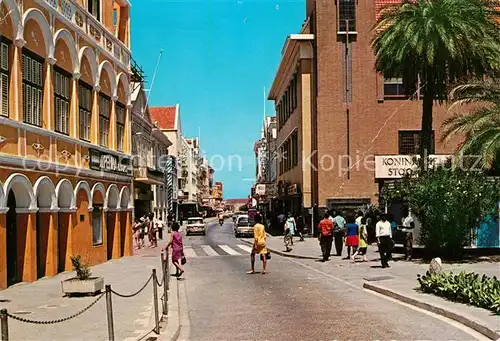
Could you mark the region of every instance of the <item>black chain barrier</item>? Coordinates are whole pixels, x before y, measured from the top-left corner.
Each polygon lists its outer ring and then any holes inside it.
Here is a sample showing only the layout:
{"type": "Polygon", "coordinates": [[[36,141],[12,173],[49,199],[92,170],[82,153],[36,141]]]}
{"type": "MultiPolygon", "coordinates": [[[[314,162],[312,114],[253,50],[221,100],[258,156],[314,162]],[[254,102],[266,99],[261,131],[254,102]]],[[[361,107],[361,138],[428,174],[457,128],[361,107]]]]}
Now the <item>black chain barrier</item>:
{"type": "Polygon", "coordinates": [[[162,282],[160,283],[158,280],[158,278],[156,278],[156,282],[159,287],[162,287],[164,282],[164,278],[162,278],[162,282]]]}
{"type": "Polygon", "coordinates": [[[135,296],[142,292],[147,286],[152,279],[153,277],[151,274],[150,276],[145,284],[136,292],[132,294],[122,294],[115,291],[111,289],[111,292],[116,295],[123,298],[130,298],[135,296]]]}
{"type": "Polygon", "coordinates": [[[81,315],[85,312],[87,311],[98,302],[101,298],[105,296],[105,293],[103,293],[98,296],[96,300],[94,301],[89,305],[77,313],[67,317],[55,320],[43,321],[39,321],[18,317],[18,316],[7,313],[7,316],[15,320],[26,323],[35,324],[41,324],[45,325],[50,324],[55,324],[67,321],[72,319],[81,315]]]}

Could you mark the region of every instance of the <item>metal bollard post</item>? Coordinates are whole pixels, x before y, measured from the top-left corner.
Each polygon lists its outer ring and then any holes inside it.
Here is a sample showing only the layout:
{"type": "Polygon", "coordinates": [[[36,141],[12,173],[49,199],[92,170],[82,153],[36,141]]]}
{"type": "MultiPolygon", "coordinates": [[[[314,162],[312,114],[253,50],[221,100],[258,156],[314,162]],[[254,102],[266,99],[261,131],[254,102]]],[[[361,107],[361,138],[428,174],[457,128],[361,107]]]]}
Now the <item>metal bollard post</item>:
{"type": "Polygon", "coordinates": [[[154,330],[156,334],[160,334],[159,322],[159,318],[158,301],[157,282],[156,268],[152,270],[153,280],[153,294],[154,302],[155,322],[155,328],[154,330]]]}
{"type": "Polygon", "coordinates": [[[1,311],[0,309],[0,319],[1,337],[1,341],[7,341],[9,340],[8,325],[8,318],[7,311],[6,309],[2,309],[1,311]]]}
{"type": "Polygon", "coordinates": [[[169,256],[169,253],[167,249],[166,256],[165,264],[166,270],[166,277],[167,283],[166,287],[168,291],[169,290],[170,276],[169,256]]]}
{"type": "Polygon", "coordinates": [[[163,284],[163,300],[162,311],[164,315],[167,315],[168,309],[167,305],[168,299],[167,281],[166,276],[166,268],[165,270],[166,263],[164,258],[164,254],[163,250],[161,254],[162,264],[162,270],[161,274],[163,279],[164,286],[163,284]]]}
{"type": "Polygon", "coordinates": [[[106,285],[105,287],[106,299],[107,317],[108,327],[108,335],[109,341],[114,341],[114,331],[113,318],[112,297],[111,287],[110,285],[106,285]]]}

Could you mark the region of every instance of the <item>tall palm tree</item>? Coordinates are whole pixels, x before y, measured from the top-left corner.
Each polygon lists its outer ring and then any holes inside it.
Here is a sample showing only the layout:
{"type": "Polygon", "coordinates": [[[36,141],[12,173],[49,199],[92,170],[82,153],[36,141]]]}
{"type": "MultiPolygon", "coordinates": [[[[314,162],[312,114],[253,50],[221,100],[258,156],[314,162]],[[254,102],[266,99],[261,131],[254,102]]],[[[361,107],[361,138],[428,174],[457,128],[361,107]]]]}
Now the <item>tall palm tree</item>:
{"type": "Polygon", "coordinates": [[[455,112],[454,116],[446,120],[443,124],[444,129],[440,140],[443,141],[454,135],[460,135],[465,137],[464,141],[458,148],[457,153],[462,154],[479,154],[481,157],[482,164],[486,169],[490,169],[494,166],[495,161],[500,162],[500,82],[491,79],[486,81],[466,84],[456,87],[450,94],[450,99],[452,103],[448,110],[455,112]],[[467,114],[462,111],[455,111],[455,109],[463,109],[464,105],[468,112],[467,114]]]}
{"type": "Polygon", "coordinates": [[[383,9],[374,29],[374,36],[372,40],[372,47],[376,56],[375,69],[388,77],[403,77],[407,95],[414,97],[420,80],[420,91],[423,95],[422,108],[420,154],[423,160],[425,154],[431,150],[432,119],[433,105],[435,101],[441,102],[446,101],[449,87],[472,78],[480,78],[484,75],[500,69],[500,28],[498,24],[500,13],[497,0],[402,0],[401,4],[387,6],[383,9]]]}

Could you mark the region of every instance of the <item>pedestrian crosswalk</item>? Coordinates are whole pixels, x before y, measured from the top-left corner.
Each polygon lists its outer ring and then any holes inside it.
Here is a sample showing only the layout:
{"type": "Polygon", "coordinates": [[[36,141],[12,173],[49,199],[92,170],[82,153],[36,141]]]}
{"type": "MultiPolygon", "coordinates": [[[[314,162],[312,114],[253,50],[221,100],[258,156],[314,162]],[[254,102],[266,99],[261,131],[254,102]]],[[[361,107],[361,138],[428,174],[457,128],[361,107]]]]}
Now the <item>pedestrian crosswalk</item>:
{"type": "Polygon", "coordinates": [[[215,246],[207,245],[199,245],[197,246],[184,246],[184,254],[187,258],[206,257],[225,256],[229,255],[234,256],[243,255],[247,255],[251,252],[252,248],[246,245],[237,245],[233,246],[225,245],[219,245],[215,246]]]}

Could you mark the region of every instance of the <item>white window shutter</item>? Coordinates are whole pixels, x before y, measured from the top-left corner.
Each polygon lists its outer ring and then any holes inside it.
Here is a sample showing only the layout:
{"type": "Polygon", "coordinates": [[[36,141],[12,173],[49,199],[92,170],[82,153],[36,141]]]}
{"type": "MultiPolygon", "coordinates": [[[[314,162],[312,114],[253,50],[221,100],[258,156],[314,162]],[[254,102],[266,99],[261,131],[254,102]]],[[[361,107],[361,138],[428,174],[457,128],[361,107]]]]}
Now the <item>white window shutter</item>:
{"type": "Polygon", "coordinates": [[[7,44],[3,43],[1,43],[0,46],[0,59],[1,61],[0,66],[3,70],[8,71],[9,67],[9,48],[7,44]]]}
{"type": "Polygon", "coordinates": [[[1,92],[0,101],[0,115],[5,116],[9,116],[9,81],[8,75],[4,74],[1,74],[0,81],[0,94],[1,92]]]}
{"type": "Polygon", "coordinates": [[[43,91],[41,90],[37,90],[38,98],[37,105],[38,103],[37,120],[37,124],[38,126],[42,126],[42,114],[43,96],[43,91]]]}

